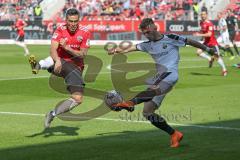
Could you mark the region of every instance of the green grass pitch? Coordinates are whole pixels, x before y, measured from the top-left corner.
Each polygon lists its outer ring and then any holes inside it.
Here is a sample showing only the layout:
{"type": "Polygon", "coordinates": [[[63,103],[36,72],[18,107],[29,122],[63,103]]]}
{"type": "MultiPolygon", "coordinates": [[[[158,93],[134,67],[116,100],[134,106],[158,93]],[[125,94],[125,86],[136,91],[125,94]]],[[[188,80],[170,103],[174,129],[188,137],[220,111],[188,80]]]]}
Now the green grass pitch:
{"type": "MultiPolygon", "coordinates": [[[[169,136],[146,122],[141,115],[142,105],[139,105],[133,113],[122,112],[116,113],[110,112],[93,119],[86,121],[63,121],[57,118],[53,122],[51,128],[47,130],[43,130],[44,114],[55,107],[58,102],[67,98],[67,94],[58,93],[49,87],[49,73],[45,71],[41,71],[38,75],[32,75],[26,57],[23,56],[23,49],[13,45],[0,45],[0,87],[0,160],[63,160],[67,159],[88,160],[191,160],[214,160],[239,159],[240,137],[240,105],[239,98],[240,86],[239,82],[240,70],[230,66],[240,61],[238,57],[231,62],[228,57],[224,57],[229,73],[227,77],[221,76],[221,71],[215,61],[213,68],[209,69],[207,61],[195,56],[196,49],[188,47],[180,49],[181,58],[178,83],[165,99],[160,110],[162,115],[177,129],[184,133],[184,138],[179,148],[173,149],[169,147],[169,136]]],[[[102,102],[102,94],[116,86],[126,87],[129,83],[120,81],[113,81],[108,65],[112,63],[112,57],[107,55],[104,51],[102,46],[93,46],[89,51],[89,55],[95,56],[103,62],[100,72],[95,81],[88,81],[86,86],[87,92],[83,103],[73,111],[74,114],[83,113],[93,110],[102,102]]],[[[36,55],[38,59],[48,56],[49,52],[49,46],[45,46],[29,45],[30,52],[36,55]]],[[[152,62],[151,58],[147,55],[141,52],[128,55],[128,63],[133,62],[133,64],[144,62],[152,62]]],[[[127,73],[127,81],[142,76],[148,72],[142,71],[127,73]]],[[[144,89],[143,85],[131,87],[132,93],[144,89]]],[[[136,84],[140,83],[136,79],[136,84]]],[[[123,93],[124,97],[127,93],[123,93]]]]}

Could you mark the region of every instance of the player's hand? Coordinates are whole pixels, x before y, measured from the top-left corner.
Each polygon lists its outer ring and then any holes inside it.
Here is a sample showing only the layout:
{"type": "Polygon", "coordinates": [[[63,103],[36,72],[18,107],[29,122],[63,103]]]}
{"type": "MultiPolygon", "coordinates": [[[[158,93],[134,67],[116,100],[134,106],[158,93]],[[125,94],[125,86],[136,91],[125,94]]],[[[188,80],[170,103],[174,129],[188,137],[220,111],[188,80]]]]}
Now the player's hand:
{"type": "Polygon", "coordinates": [[[113,55],[117,54],[121,52],[120,49],[116,48],[112,48],[114,49],[108,49],[108,55],[113,55]]]}
{"type": "Polygon", "coordinates": [[[59,43],[62,47],[63,48],[65,49],[67,44],[67,39],[66,38],[62,38],[60,41],[60,43],[59,43]]]}
{"type": "Polygon", "coordinates": [[[200,36],[200,33],[197,32],[192,35],[196,36],[200,36]]]}
{"type": "Polygon", "coordinates": [[[107,51],[108,55],[114,55],[116,51],[116,49],[108,49],[107,51]]]}
{"type": "Polygon", "coordinates": [[[60,73],[62,68],[62,64],[60,59],[58,60],[56,60],[54,68],[54,72],[56,73],[60,73]]]}

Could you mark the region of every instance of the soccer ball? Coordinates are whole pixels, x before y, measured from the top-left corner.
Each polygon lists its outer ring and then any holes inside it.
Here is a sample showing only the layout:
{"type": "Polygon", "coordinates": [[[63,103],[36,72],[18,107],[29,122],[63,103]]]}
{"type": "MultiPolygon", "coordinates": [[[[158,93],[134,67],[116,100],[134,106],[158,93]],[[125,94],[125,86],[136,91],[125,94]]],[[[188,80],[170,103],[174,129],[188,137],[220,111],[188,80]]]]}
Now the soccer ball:
{"type": "Polygon", "coordinates": [[[118,103],[123,102],[123,98],[121,94],[119,94],[121,93],[115,90],[111,90],[113,91],[108,91],[105,95],[104,99],[105,103],[111,110],[115,111],[119,111],[122,109],[118,107],[114,107],[113,105],[118,103]]]}

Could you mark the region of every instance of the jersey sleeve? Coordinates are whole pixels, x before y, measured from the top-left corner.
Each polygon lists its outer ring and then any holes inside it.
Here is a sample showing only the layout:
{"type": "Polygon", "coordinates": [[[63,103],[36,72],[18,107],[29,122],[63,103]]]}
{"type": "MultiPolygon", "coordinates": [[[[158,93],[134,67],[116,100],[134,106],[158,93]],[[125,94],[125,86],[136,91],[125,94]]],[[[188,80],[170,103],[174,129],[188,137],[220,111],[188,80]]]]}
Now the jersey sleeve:
{"type": "Polygon", "coordinates": [[[169,37],[168,38],[169,43],[171,43],[173,45],[181,47],[186,45],[187,38],[186,37],[175,34],[169,34],[165,36],[169,37]]]}
{"type": "Polygon", "coordinates": [[[85,34],[83,35],[83,39],[81,43],[80,48],[90,48],[90,32],[89,31],[85,32],[85,34]]]}
{"type": "Polygon", "coordinates": [[[147,52],[149,47],[149,42],[144,42],[140,43],[136,45],[136,49],[140,51],[147,52]]]}
{"type": "Polygon", "coordinates": [[[51,41],[55,41],[60,42],[61,37],[62,39],[62,34],[60,33],[62,33],[60,28],[57,28],[53,34],[52,39],[51,37],[51,41]]]}

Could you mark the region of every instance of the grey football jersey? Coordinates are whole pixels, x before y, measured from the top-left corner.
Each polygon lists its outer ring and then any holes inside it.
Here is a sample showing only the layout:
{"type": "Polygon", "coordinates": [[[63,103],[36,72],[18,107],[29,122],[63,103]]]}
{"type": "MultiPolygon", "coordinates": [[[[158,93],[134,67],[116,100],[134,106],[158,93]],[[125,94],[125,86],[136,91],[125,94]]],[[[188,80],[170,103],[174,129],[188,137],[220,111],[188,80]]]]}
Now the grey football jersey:
{"type": "Polygon", "coordinates": [[[180,57],[179,54],[179,47],[185,46],[186,44],[186,38],[178,35],[172,34],[168,34],[170,35],[164,35],[163,38],[157,41],[149,41],[140,43],[136,45],[137,49],[141,51],[146,52],[151,55],[156,64],[157,70],[159,72],[167,71],[172,72],[178,72],[178,65],[180,57]]]}
{"type": "Polygon", "coordinates": [[[224,31],[221,29],[225,26],[227,26],[227,23],[225,19],[223,18],[221,18],[218,23],[218,25],[220,29],[220,33],[222,33],[227,32],[228,34],[228,29],[227,29],[224,31]]]}

